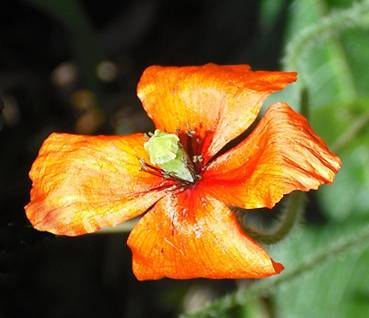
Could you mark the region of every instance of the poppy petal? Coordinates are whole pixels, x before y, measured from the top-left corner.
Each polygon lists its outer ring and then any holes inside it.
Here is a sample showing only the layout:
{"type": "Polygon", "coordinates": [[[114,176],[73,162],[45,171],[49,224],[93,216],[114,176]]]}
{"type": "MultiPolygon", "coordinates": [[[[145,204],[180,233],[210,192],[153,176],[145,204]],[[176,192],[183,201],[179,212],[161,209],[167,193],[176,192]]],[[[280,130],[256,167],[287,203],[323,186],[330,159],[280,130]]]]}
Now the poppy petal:
{"type": "Polygon", "coordinates": [[[201,66],[179,67],[171,67],[151,66],[144,71],[137,88],[138,95],[145,109],[154,122],[157,129],[170,133],[194,131],[202,142],[200,154],[202,155],[205,163],[226,144],[247,129],[257,116],[264,100],[273,92],[283,89],[286,85],[296,80],[296,73],[288,72],[252,71],[248,65],[221,66],[213,64],[209,64],[201,66]]]}
{"type": "Polygon", "coordinates": [[[160,177],[155,176],[141,170],[139,158],[149,161],[143,146],[145,141],[144,134],[136,134],[128,136],[89,136],[53,133],[44,142],[30,172],[30,177],[33,182],[30,203],[25,207],[27,216],[35,228],[42,231],[48,231],[56,234],[73,236],[96,231],[102,227],[115,225],[142,213],[163,196],[165,192],[165,181],[160,177]]]}
{"type": "Polygon", "coordinates": [[[261,247],[244,233],[237,222],[233,213],[222,203],[214,198],[205,196],[194,190],[187,190],[179,194],[171,193],[160,200],[139,222],[134,228],[128,239],[128,244],[132,251],[133,257],[133,271],[138,280],[153,280],[165,277],[179,279],[199,278],[199,277],[216,279],[227,278],[259,278],[276,274],[283,270],[283,266],[273,261],[261,247]]]}
{"type": "Polygon", "coordinates": [[[254,131],[240,144],[222,155],[209,165],[208,169],[203,175],[201,186],[206,188],[207,192],[228,205],[249,209],[265,207],[271,208],[281,200],[282,196],[295,190],[307,191],[318,188],[322,184],[332,182],[341,165],[340,159],[331,152],[326,145],[313,131],[304,117],[296,112],[285,103],[277,103],[270,107],[254,131]]]}

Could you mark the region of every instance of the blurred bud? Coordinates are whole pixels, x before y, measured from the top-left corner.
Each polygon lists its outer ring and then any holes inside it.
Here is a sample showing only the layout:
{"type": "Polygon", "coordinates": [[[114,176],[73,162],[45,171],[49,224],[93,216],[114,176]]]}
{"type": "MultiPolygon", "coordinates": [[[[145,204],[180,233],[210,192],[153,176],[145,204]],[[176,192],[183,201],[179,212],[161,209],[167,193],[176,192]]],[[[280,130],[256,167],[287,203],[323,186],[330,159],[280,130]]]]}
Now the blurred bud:
{"type": "Polygon", "coordinates": [[[71,99],[72,106],[77,109],[81,111],[92,109],[97,107],[97,100],[96,96],[92,91],[84,89],[83,89],[76,91],[72,94],[71,99]]]}
{"type": "Polygon", "coordinates": [[[110,124],[114,129],[114,133],[119,135],[122,134],[129,134],[134,132],[138,130],[145,131],[149,131],[154,129],[152,123],[148,117],[144,112],[138,112],[133,109],[127,108],[122,107],[119,111],[114,114],[110,119],[110,124]]]}
{"type": "Polygon", "coordinates": [[[75,125],[75,130],[77,133],[86,134],[94,133],[102,124],[104,120],[102,113],[94,109],[90,109],[83,113],[78,119],[75,125]]]}
{"type": "Polygon", "coordinates": [[[117,78],[118,72],[118,70],[117,65],[110,61],[103,61],[97,65],[97,75],[99,79],[105,82],[109,82],[113,81],[117,78]]]}
{"type": "Polygon", "coordinates": [[[66,61],[55,68],[51,75],[51,79],[52,81],[55,85],[63,88],[72,86],[76,83],[78,75],[78,73],[75,65],[66,61]]]}
{"type": "Polygon", "coordinates": [[[0,112],[2,108],[2,114],[5,127],[6,126],[14,126],[19,122],[20,114],[18,105],[16,99],[12,96],[3,96],[1,99],[0,110],[0,112]]]}
{"type": "Polygon", "coordinates": [[[73,92],[71,99],[71,105],[81,113],[75,125],[75,129],[77,133],[86,133],[86,134],[95,132],[102,124],[104,120],[103,115],[98,109],[98,101],[96,95],[92,91],[84,89],[73,92]]]}
{"type": "Polygon", "coordinates": [[[209,286],[201,285],[197,285],[190,288],[189,288],[184,298],[183,302],[183,306],[184,312],[189,313],[193,312],[203,307],[211,301],[216,296],[214,292],[209,286]]]}

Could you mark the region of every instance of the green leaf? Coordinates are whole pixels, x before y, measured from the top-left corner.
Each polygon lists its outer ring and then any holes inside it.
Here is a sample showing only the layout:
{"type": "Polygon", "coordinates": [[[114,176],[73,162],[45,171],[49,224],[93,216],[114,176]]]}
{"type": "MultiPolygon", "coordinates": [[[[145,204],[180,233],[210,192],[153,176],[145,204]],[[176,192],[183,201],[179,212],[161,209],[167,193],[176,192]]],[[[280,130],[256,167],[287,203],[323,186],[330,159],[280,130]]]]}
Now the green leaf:
{"type": "MultiPolygon", "coordinates": [[[[359,252],[354,249],[343,257],[334,259],[294,280],[282,284],[274,290],[277,317],[297,317],[302,318],[309,317],[369,317],[369,307],[367,301],[362,300],[369,297],[369,277],[366,272],[369,267],[369,249],[359,252]],[[353,312],[357,314],[352,316],[353,312]]],[[[355,235],[356,230],[360,228],[360,224],[344,223],[326,226],[309,226],[300,231],[296,231],[294,236],[274,249],[272,253],[276,259],[284,264],[287,269],[299,264],[300,260],[310,254],[322,249],[343,237],[355,235]]]]}
{"type": "Polygon", "coordinates": [[[347,57],[353,78],[353,83],[357,92],[359,97],[367,97],[369,94],[368,88],[369,78],[369,73],[367,70],[369,59],[369,30],[359,29],[352,29],[354,30],[349,30],[343,33],[341,37],[342,39],[342,44],[347,57]]]}
{"type": "MultiPolygon", "coordinates": [[[[342,64],[342,53],[335,40],[329,38],[317,44],[315,39],[310,40],[310,46],[307,42],[304,49],[300,49],[296,54],[296,61],[287,61],[286,68],[295,68],[299,73],[299,81],[304,83],[310,94],[312,106],[324,104],[333,101],[340,101],[347,96],[340,96],[341,94],[352,95],[350,85],[346,85],[350,77],[343,75],[342,64]],[[314,49],[308,49],[313,46],[314,44],[314,49]]],[[[310,26],[318,23],[325,14],[320,1],[304,0],[300,1],[295,1],[291,11],[288,30],[288,41],[294,40],[300,38],[300,34],[310,26]]]]}
{"type": "MultiPolygon", "coordinates": [[[[356,218],[369,217],[369,198],[368,194],[369,184],[369,128],[367,124],[356,137],[340,150],[339,154],[343,163],[343,167],[341,169],[332,185],[322,187],[318,193],[318,197],[324,212],[330,218],[337,221],[349,218],[356,218]]],[[[333,104],[318,108],[313,109],[312,114],[312,125],[318,133],[328,144],[333,145],[340,135],[354,125],[355,121],[359,120],[366,114],[369,100],[363,100],[362,102],[346,105],[337,105],[333,104]]]]}
{"type": "Polygon", "coordinates": [[[312,108],[331,103],[341,103],[355,100],[359,96],[368,96],[368,91],[357,87],[357,83],[361,83],[360,75],[366,78],[365,69],[354,68],[354,60],[358,58],[368,62],[369,56],[356,53],[362,47],[364,51],[369,50],[369,41],[365,41],[368,30],[367,16],[369,16],[369,1],[362,1],[346,7],[343,11],[330,10],[322,0],[300,0],[294,2],[289,16],[287,42],[287,54],[284,60],[284,67],[290,70],[297,70],[299,74],[299,83],[308,89],[312,108]],[[345,41],[350,42],[346,36],[342,36],[343,31],[353,28],[362,35],[362,41],[355,45],[345,44],[345,41]]]}
{"type": "Polygon", "coordinates": [[[358,139],[352,144],[340,155],[343,162],[343,167],[337,176],[332,186],[322,188],[318,196],[321,204],[326,215],[335,220],[342,220],[352,218],[369,217],[369,198],[368,194],[369,184],[369,150],[368,146],[369,142],[369,135],[358,139]]]}
{"type": "MultiPolygon", "coordinates": [[[[291,9],[288,25],[288,34],[287,38],[289,43],[285,60],[285,68],[296,67],[299,74],[299,81],[308,92],[312,126],[325,141],[331,146],[335,145],[337,141],[344,132],[350,130],[358,119],[364,115],[369,103],[367,84],[369,80],[369,73],[366,68],[369,63],[369,34],[368,25],[365,21],[369,14],[369,1],[356,2],[345,0],[325,2],[321,0],[303,0],[295,2],[291,9]]],[[[326,215],[335,220],[342,220],[349,217],[359,217],[368,216],[369,206],[369,197],[366,193],[369,187],[368,166],[368,147],[363,146],[369,144],[369,134],[364,132],[357,138],[350,137],[350,144],[341,149],[339,154],[343,162],[343,166],[332,186],[324,186],[318,193],[319,200],[326,215]]],[[[294,99],[299,86],[292,87],[294,99]]]]}

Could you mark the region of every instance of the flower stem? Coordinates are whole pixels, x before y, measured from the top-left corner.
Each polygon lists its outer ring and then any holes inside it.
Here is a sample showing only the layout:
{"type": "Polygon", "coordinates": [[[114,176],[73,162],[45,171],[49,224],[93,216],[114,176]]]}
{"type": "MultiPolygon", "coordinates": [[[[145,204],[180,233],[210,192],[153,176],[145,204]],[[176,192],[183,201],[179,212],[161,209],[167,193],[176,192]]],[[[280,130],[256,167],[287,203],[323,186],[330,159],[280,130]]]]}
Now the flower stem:
{"type": "MultiPolygon", "coordinates": [[[[330,47],[337,56],[335,68],[343,75],[338,78],[341,84],[340,86],[344,88],[339,92],[344,95],[345,100],[354,100],[357,95],[352,75],[342,47],[335,37],[339,33],[348,29],[359,27],[367,29],[369,26],[369,0],[363,0],[363,1],[355,3],[349,8],[340,10],[336,10],[328,15],[323,17],[316,23],[308,26],[294,36],[287,46],[285,56],[283,60],[284,68],[288,70],[293,70],[300,71],[304,61],[304,54],[309,51],[312,47],[320,45],[324,39],[331,38],[330,47]]],[[[301,72],[300,80],[296,88],[300,89],[306,85],[311,79],[307,78],[307,73],[301,72]]],[[[317,1],[315,3],[322,7],[321,2],[317,1]]]]}
{"type": "Polygon", "coordinates": [[[282,212],[282,218],[277,226],[269,231],[263,231],[259,229],[256,229],[246,224],[243,224],[243,228],[247,234],[256,240],[266,244],[272,244],[280,241],[288,235],[295,225],[299,220],[304,211],[305,203],[305,194],[301,192],[295,192],[290,194],[288,198],[285,206],[282,212]]]}
{"type": "MultiPolygon", "coordinates": [[[[269,231],[264,231],[260,229],[256,229],[248,224],[243,224],[243,228],[247,234],[256,240],[266,244],[272,244],[280,241],[290,233],[293,228],[295,224],[299,222],[302,215],[303,215],[305,207],[305,194],[301,192],[294,192],[288,196],[287,201],[282,211],[282,217],[277,226],[269,231]]],[[[301,95],[301,106],[300,113],[308,119],[310,111],[309,110],[309,98],[307,89],[304,88],[300,91],[301,95]]]]}
{"type": "Polygon", "coordinates": [[[369,109],[368,111],[354,121],[347,130],[343,132],[341,136],[338,137],[332,148],[335,152],[338,152],[354,139],[360,132],[363,128],[367,127],[369,123],[369,109]]]}
{"type": "Polygon", "coordinates": [[[288,45],[286,51],[286,55],[284,59],[284,64],[289,70],[298,69],[298,63],[307,47],[311,48],[315,44],[321,43],[322,38],[327,37],[350,28],[357,26],[364,27],[368,27],[369,0],[364,0],[357,3],[346,9],[338,10],[323,18],[317,23],[307,27],[297,34],[288,45]]]}
{"type": "Polygon", "coordinates": [[[302,88],[301,93],[301,99],[300,103],[301,107],[300,108],[300,112],[305,118],[309,120],[310,114],[310,108],[308,91],[306,88],[302,88]]]}
{"type": "Polygon", "coordinates": [[[253,298],[270,294],[277,287],[296,278],[318,266],[323,264],[328,261],[338,257],[354,249],[359,250],[365,249],[369,244],[369,226],[365,226],[353,236],[340,239],[335,243],[321,251],[310,257],[305,258],[303,261],[290,270],[274,279],[268,279],[259,284],[255,284],[249,288],[240,290],[218,299],[196,312],[189,314],[183,314],[180,318],[193,318],[218,317],[223,312],[233,307],[246,304],[249,300],[253,298]]]}

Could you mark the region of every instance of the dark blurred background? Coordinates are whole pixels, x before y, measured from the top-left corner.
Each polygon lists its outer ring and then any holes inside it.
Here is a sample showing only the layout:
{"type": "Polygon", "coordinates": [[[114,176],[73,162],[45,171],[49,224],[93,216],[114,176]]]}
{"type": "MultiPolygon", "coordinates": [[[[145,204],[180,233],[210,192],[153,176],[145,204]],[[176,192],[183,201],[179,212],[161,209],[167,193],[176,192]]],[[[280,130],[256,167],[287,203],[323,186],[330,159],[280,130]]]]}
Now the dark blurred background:
{"type": "MultiPolygon", "coordinates": [[[[23,207],[28,203],[31,184],[28,172],[43,140],[53,131],[89,134],[126,134],[137,131],[149,131],[152,127],[136,96],[136,85],[143,70],[150,65],[196,65],[211,62],[222,64],[250,64],[255,69],[281,69],[285,46],[292,38],[330,13],[353,4],[352,0],[218,0],[128,0],[124,1],[25,0],[0,2],[0,93],[1,101],[0,136],[0,292],[0,318],[21,317],[175,317],[182,311],[195,308],[214,298],[236,288],[240,282],[194,280],[184,281],[164,280],[152,282],[137,282],[132,273],[130,252],[125,243],[128,233],[86,235],[78,238],[57,237],[34,230],[26,219],[23,207]]],[[[296,67],[307,81],[306,87],[312,109],[313,126],[332,145],[341,133],[368,109],[369,55],[368,30],[364,28],[321,39],[315,35],[315,45],[320,46],[304,56],[296,67]]],[[[368,255],[357,254],[355,260],[359,276],[355,278],[353,264],[330,264],[338,271],[333,279],[331,266],[310,277],[308,283],[293,285],[276,293],[276,297],[261,298],[248,306],[236,308],[219,317],[351,317],[368,317],[369,307],[368,255]],[[340,306],[344,299],[351,301],[344,310],[340,306]],[[349,285],[349,276],[356,283],[349,285]]],[[[273,256],[285,265],[330,240],[332,233],[350,233],[356,227],[347,221],[368,222],[369,202],[365,189],[369,184],[368,170],[368,130],[351,146],[341,147],[345,167],[333,187],[319,195],[309,195],[304,231],[275,250],[273,256]]]]}

